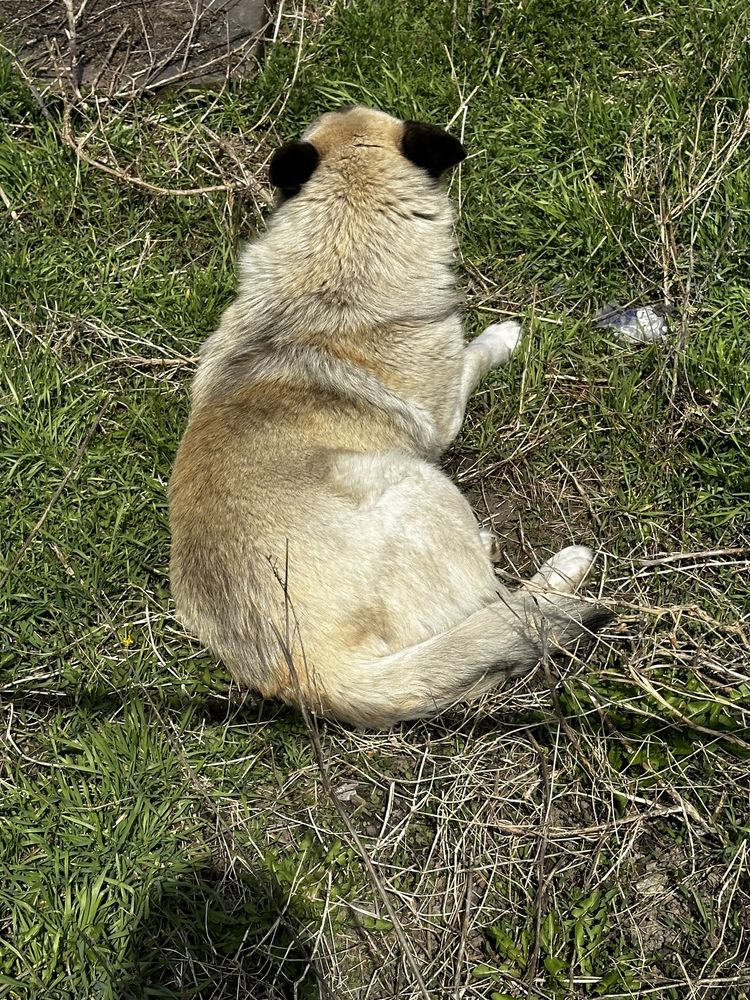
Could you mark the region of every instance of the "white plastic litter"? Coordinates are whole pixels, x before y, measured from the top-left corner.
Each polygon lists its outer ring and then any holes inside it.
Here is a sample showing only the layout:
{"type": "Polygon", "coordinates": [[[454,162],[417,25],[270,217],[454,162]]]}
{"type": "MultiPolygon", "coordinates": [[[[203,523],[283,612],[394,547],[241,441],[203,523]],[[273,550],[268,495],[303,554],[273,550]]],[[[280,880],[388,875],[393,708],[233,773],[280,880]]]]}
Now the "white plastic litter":
{"type": "Polygon", "coordinates": [[[655,343],[663,340],[668,331],[668,323],[666,317],[662,315],[649,306],[621,308],[614,306],[608,306],[593,318],[595,327],[610,329],[618,335],[621,339],[630,343],[638,343],[642,344],[655,343]]]}

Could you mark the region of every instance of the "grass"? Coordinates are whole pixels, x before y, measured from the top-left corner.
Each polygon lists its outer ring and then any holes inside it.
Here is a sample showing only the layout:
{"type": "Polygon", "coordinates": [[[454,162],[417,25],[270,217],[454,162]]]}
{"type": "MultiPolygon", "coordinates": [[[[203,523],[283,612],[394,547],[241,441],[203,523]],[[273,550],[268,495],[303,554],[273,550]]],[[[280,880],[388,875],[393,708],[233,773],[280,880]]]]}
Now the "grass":
{"type": "Polygon", "coordinates": [[[420,2],[356,2],[283,7],[277,35],[256,78],[216,93],[184,92],[114,104],[35,97],[9,57],[0,63],[0,459],[3,467],[0,650],[0,996],[73,998],[280,997],[594,997],[735,998],[750,996],[750,669],[749,607],[750,535],[750,204],[748,7],[738,0],[702,3],[420,2]],[[304,722],[294,711],[243,695],[175,623],[169,602],[166,482],[186,414],[193,355],[231,296],[236,242],[257,232],[268,200],[263,171],[270,152],[326,107],[354,101],[445,124],[465,138],[471,157],[453,180],[469,333],[501,315],[521,315],[528,333],[521,355],[482,386],[447,466],[507,544],[504,572],[518,575],[570,540],[593,543],[601,552],[602,592],[619,612],[618,623],[589,660],[533,679],[435,721],[367,735],[329,724],[319,734],[324,773],[304,722]],[[606,302],[666,304],[672,335],[663,345],[636,349],[593,327],[592,318],[606,302]],[[334,788],[376,876],[327,793],[334,788]],[[153,189],[220,188],[201,195],[157,194],[153,189]]]}

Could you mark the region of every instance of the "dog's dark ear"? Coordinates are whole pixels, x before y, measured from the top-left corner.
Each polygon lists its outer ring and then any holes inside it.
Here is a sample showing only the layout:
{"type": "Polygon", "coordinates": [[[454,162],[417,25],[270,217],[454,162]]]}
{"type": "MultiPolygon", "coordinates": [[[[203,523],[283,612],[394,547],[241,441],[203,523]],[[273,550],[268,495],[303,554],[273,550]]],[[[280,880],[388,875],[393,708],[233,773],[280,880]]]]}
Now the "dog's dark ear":
{"type": "Polygon", "coordinates": [[[309,142],[295,140],[284,145],[275,152],[270,162],[269,177],[272,185],[281,189],[286,196],[297,194],[303,185],[311,176],[318,164],[320,159],[317,149],[309,142]]]}
{"type": "Polygon", "coordinates": [[[463,160],[467,155],[465,149],[457,139],[441,128],[428,124],[411,121],[405,121],[401,144],[401,148],[404,155],[416,165],[428,171],[430,175],[436,178],[463,160]]]}

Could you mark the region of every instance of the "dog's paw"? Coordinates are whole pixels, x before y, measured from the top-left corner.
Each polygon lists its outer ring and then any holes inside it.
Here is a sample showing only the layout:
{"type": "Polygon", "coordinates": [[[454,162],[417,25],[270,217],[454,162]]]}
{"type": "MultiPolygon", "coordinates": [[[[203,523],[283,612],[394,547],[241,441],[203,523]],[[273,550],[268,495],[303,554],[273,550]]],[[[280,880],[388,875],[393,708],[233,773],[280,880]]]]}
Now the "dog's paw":
{"type": "Polygon", "coordinates": [[[568,594],[573,593],[581,584],[589,572],[594,561],[594,552],[586,546],[576,545],[571,545],[559,551],[541,567],[537,573],[524,585],[527,589],[536,590],[552,591],[568,594]]]}
{"type": "Polygon", "coordinates": [[[520,344],[522,337],[522,331],[521,324],[513,320],[489,325],[479,336],[476,342],[490,351],[492,358],[492,367],[496,367],[507,363],[520,344]]]}
{"type": "Polygon", "coordinates": [[[480,527],[479,532],[480,540],[485,551],[490,560],[494,563],[500,562],[502,558],[503,554],[500,542],[497,536],[492,530],[480,527]]]}

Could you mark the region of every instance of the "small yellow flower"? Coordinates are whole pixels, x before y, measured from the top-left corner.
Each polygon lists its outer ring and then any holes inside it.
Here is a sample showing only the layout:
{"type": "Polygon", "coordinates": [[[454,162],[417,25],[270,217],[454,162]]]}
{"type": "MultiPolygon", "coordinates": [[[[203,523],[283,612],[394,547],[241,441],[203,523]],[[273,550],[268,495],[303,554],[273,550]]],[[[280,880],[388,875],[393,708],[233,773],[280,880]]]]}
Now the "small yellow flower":
{"type": "Polygon", "coordinates": [[[126,633],[120,636],[120,640],[123,647],[128,648],[132,647],[135,641],[131,633],[126,633]]]}

